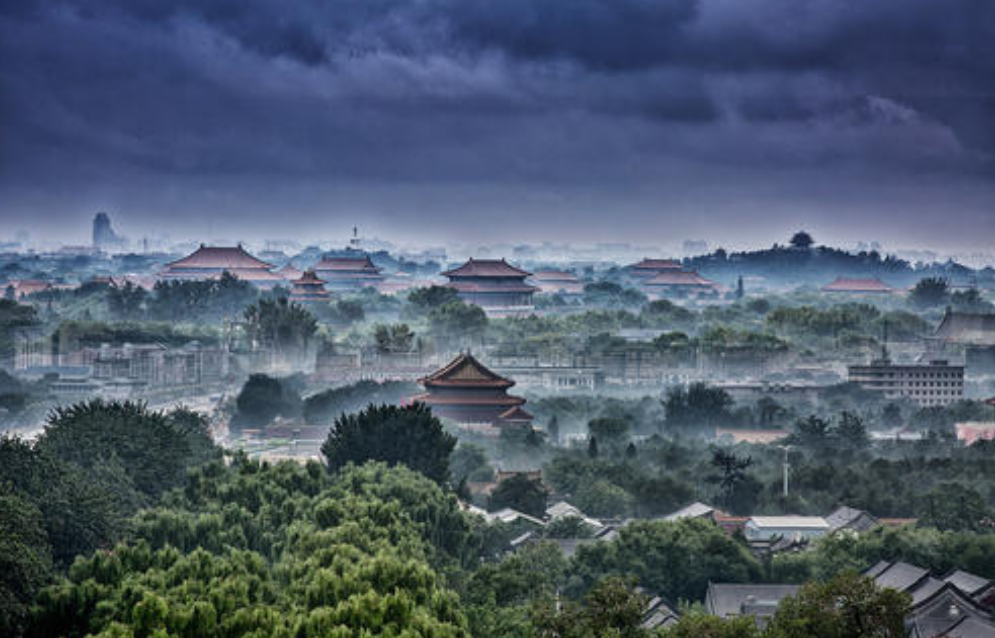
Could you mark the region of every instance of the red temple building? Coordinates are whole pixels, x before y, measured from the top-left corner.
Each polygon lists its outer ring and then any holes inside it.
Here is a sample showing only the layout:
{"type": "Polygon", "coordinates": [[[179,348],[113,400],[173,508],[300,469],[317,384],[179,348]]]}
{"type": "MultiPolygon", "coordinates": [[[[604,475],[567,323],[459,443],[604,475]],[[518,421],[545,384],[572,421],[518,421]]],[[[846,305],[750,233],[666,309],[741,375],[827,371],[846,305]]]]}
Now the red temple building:
{"type": "Polygon", "coordinates": [[[197,250],[188,256],[166,264],[158,276],[158,280],[203,280],[216,279],[226,272],[238,278],[263,288],[267,288],[284,283],[285,279],[280,275],[272,272],[272,266],[246,252],[240,244],[235,247],[209,247],[202,244],[197,250]]]}
{"type": "Polygon", "coordinates": [[[534,417],[522,408],[527,400],[506,393],[516,383],[491,371],[470,354],[464,353],[439,370],[419,380],[426,389],[425,393],[412,397],[412,401],[424,403],[438,416],[450,419],[466,427],[491,431],[495,428],[530,425],[534,417]]]}
{"type": "Polygon", "coordinates": [[[293,281],[293,285],[289,299],[293,302],[302,303],[322,303],[329,301],[329,294],[325,287],[325,281],[317,277],[314,270],[309,269],[299,278],[293,281]]]}
{"type": "Polygon", "coordinates": [[[369,287],[377,287],[383,280],[381,269],[374,264],[368,255],[360,257],[325,257],[314,266],[315,273],[327,282],[327,287],[334,291],[354,291],[369,287]]]}
{"type": "Polygon", "coordinates": [[[677,261],[669,259],[655,259],[645,258],[636,264],[632,264],[626,267],[630,275],[642,279],[650,279],[664,272],[682,271],[682,267],[681,263],[677,261]]]}
{"type": "Polygon", "coordinates": [[[470,258],[467,262],[457,268],[441,273],[450,280],[448,286],[454,289],[464,302],[475,304],[483,308],[488,314],[503,315],[525,314],[534,311],[533,295],[538,289],[524,281],[532,274],[508,264],[505,260],[477,260],[470,258]]]}
{"type": "Polygon", "coordinates": [[[294,267],[292,263],[288,262],[276,272],[289,282],[292,282],[300,278],[304,273],[300,270],[294,267]]]}

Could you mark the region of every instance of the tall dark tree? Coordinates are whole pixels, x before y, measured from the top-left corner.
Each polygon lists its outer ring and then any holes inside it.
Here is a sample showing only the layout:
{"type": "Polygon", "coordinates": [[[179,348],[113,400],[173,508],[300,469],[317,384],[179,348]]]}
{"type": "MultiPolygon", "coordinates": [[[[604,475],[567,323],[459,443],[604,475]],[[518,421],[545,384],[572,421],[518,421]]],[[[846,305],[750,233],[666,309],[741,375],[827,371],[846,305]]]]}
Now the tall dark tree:
{"type": "Polygon", "coordinates": [[[48,581],[52,574],[52,569],[48,539],[39,510],[29,502],[7,492],[7,488],[0,486],[0,636],[20,636],[24,631],[30,605],[38,589],[48,581]]]}
{"type": "Polygon", "coordinates": [[[457,439],[445,431],[440,420],[433,415],[427,406],[419,403],[409,406],[371,405],[359,413],[343,415],[336,419],[321,449],[331,471],[336,471],[350,463],[361,464],[371,460],[383,461],[392,464],[403,464],[440,484],[449,480],[449,460],[457,439]]]}
{"type": "Polygon", "coordinates": [[[716,484],[720,491],[720,499],[725,507],[732,507],[736,491],[748,478],[746,471],[753,463],[752,458],[748,457],[744,458],[739,457],[734,454],[717,448],[713,453],[711,464],[718,472],[708,477],[709,482],[716,484]]]}
{"type": "Polygon", "coordinates": [[[948,302],[949,284],[947,280],[941,277],[927,277],[920,280],[913,288],[909,296],[909,300],[914,304],[924,308],[941,306],[948,302]]]}
{"type": "Polygon", "coordinates": [[[813,238],[807,231],[798,231],[790,238],[790,244],[793,248],[800,249],[810,249],[815,243],[813,238]]]}
{"type": "Polygon", "coordinates": [[[262,346],[279,350],[302,349],[308,346],[317,329],[317,320],[303,306],[288,301],[285,296],[274,300],[262,299],[244,310],[244,318],[251,339],[262,346]]]}
{"type": "Polygon", "coordinates": [[[547,491],[541,480],[531,478],[524,474],[515,474],[499,483],[490,496],[489,507],[492,511],[507,507],[511,508],[532,516],[541,518],[545,513],[547,498],[547,491]]]}

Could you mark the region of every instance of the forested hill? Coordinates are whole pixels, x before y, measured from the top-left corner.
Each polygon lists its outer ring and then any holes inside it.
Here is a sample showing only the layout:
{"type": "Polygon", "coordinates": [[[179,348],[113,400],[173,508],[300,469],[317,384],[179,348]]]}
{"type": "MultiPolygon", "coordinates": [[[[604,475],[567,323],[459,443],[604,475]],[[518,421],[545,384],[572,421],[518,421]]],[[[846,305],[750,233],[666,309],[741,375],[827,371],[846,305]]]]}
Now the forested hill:
{"type": "Polygon", "coordinates": [[[952,261],[928,264],[914,264],[890,255],[884,256],[876,251],[852,253],[841,249],[824,246],[795,247],[775,245],[769,249],[753,251],[728,253],[720,248],[710,254],[695,257],[685,260],[685,266],[697,270],[705,276],[733,284],[738,277],[759,277],[774,285],[791,285],[808,284],[821,287],[837,277],[876,277],[895,287],[913,286],[922,277],[943,277],[953,284],[995,284],[995,269],[976,270],[952,261]]]}

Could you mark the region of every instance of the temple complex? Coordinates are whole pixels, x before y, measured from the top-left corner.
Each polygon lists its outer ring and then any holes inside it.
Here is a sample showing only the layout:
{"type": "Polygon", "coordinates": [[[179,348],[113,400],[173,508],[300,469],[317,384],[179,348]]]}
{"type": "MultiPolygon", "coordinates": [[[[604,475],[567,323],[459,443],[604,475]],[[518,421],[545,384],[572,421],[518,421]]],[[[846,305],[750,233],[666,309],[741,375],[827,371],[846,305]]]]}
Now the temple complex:
{"type": "Polygon", "coordinates": [[[573,295],[582,294],[584,286],[582,282],[572,273],[568,271],[548,270],[544,270],[533,273],[532,280],[542,293],[573,295]]]}
{"type": "Polygon", "coordinates": [[[276,272],[289,282],[292,282],[300,278],[305,273],[292,265],[292,262],[288,262],[276,272]]]}
{"type": "Polygon", "coordinates": [[[464,302],[478,305],[489,314],[496,315],[526,314],[534,311],[533,296],[537,288],[524,282],[530,273],[512,266],[504,260],[477,260],[470,258],[467,262],[457,268],[441,273],[450,280],[447,285],[455,290],[464,302]]]}
{"type": "Polygon", "coordinates": [[[531,425],[533,417],[522,407],[526,399],[507,394],[508,389],[515,385],[514,381],[500,376],[483,365],[469,353],[463,353],[442,368],[418,380],[426,389],[425,393],[412,397],[412,401],[424,403],[438,416],[450,419],[465,427],[486,432],[495,432],[502,427],[531,425]]]}
{"type": "Polygon", "coordinates": [[[226,272],[240,279],[264,288],[272,287],[285,282],[282,276],[273,272],[270,264],[256,258],[243,249],[241,245],[234,247],[209,247],[202,244],[197,250],[188,256],[166,264],[158,276],[159,281],[182,280],[203,280],[216,279],[226,272]]]}
{"type": "Polygon", "coordinates": [[[374,264],[368,255],[358,257],[325,257],[314,266],[315,273],[327,282],[328,289],[335,291],[357,291],[367,287],[377,287],[382,281],[381,269],[374,264]]]}
{"type": "Polygon", "coordinates": [[[325,287],[326,282],[318,277],[313,269],[309,269],[300,277],[293,281],[293,285],[289,299],[293,302],[302,303],[322,303],[329,301],[329,294],[325,287]]]}

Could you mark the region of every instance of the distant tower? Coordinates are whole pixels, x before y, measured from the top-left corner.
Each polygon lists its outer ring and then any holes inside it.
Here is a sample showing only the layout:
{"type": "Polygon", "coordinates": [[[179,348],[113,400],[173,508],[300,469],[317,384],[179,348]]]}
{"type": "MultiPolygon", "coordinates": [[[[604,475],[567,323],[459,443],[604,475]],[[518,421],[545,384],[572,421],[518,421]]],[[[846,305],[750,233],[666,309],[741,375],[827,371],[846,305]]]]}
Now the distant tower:
{"type": "Polygon", "coordinates": [[[742,276],[740,275],[737,281],[736,298],[741,300],[744,296],[744,284],[742,276]]]}
{"type": "Polygon", "coordinates": [[[353,229],[353,235],[349,242],[351,247],[357,249],[359,248],[361,241],[358,235],[358,227],[354,226],[353,229]]]}
{"type": "Polygon", "coordinates": [[[116,235],[112,228],[110,219],[107,213],[103,212],[98,212],[94,218],[93,223],[93,247],[99,250],[104,250],[119,246],[122,242],[121,238],[116,235]]]}

